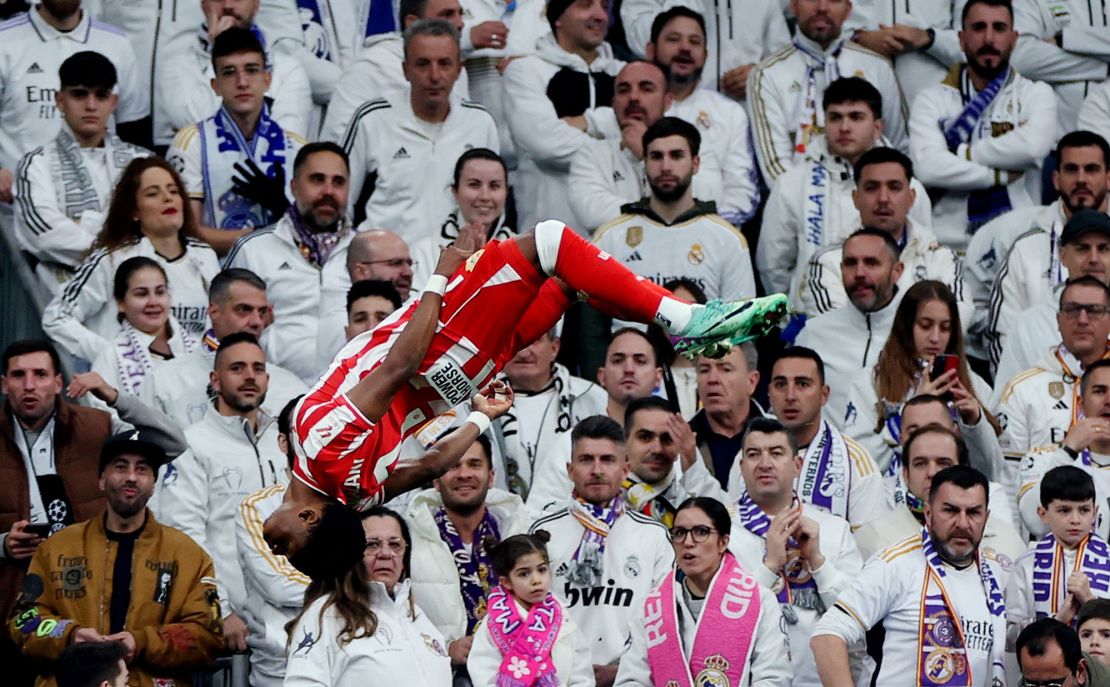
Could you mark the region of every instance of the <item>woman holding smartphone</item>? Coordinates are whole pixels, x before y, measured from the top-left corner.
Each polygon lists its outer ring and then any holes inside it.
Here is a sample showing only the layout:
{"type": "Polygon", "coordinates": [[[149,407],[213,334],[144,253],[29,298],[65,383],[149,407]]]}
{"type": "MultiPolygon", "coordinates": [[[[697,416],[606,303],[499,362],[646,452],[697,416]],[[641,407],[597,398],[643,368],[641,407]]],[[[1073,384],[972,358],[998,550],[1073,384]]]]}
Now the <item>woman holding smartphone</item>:
{"type": "Polygon", "coordinates": [[[994,417],[984,408],[982,400],[991,398],[991,388],[985,381],[969,369],[965,355],[962,328],[954,295],[942,282],[928,280],[916,283],[907,291],[896,312],[890,334],[870,375],[858,379],[849,391],[846,417],[841,430],[868,450],[883,473],[888,475],[901,473],[894,461],[902,441],[901,413],[904,403],[912,397],[925,394],[947,399],[954,420],[966,434],[966,429],[987,421],[997,435],[999,427],[994,417]]]}

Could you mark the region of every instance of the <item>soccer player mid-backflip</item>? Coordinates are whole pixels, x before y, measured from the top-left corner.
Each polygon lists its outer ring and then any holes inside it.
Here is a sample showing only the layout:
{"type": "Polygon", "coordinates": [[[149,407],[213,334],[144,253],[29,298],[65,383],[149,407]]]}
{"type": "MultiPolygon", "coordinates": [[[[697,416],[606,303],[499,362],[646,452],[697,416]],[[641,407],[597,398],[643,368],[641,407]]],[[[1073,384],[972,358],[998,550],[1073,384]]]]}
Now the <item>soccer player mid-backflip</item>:
{"type": "Polygon", "coordinates": [[[676,340],[675,349],[685,355],[723,356],[732,346],[765,333],[786,313],[786,296],[697,305],[675,298],[669,291],[637,276],[559,221],[544,221],[531,232],[508,240],[490,242],[476,252],[478,231],[463,231],[454,245],[445,250],[419,299],[347,344],[293,412],[294,476],[281,507],[264,523],[264,536],[271,550],[314,579],[335,578],[345,573],[361,559],[366,542],[357,512],[418,487],[446,472],[494,419],[510,408],[514,396],[505,384],[491,380],[514,355],[554,326],[577,292],[604,313],[627,320],[659,324],[676,340]],[[420,459],[397,464],[402,441],[431,419],[470,398],[473,409],[465,422],[431,446],[420,459]]]}

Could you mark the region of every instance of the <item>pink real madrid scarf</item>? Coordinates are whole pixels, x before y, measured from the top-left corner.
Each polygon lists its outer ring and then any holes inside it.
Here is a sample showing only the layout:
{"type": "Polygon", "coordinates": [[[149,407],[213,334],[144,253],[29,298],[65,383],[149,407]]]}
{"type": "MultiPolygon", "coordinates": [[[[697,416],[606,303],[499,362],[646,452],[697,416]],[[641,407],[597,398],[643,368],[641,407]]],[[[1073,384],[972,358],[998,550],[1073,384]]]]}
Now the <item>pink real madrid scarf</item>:
{"type": "Polygon", "coordinates": [[[653,684],[671,687],[693,687],[697,684],[744,685],[747,681],[746,676],[756,630],[762,612],[758,582],[743,569],[734,556],[726,550],[719,569],[710,584],[703,608],[695,626],[695,637],[688,661],[685,657],[677,620],[675,589],[677,585],[675,571],[671,571],[645,601],[643,621],[647,637],[648,659],[653,684]]]}

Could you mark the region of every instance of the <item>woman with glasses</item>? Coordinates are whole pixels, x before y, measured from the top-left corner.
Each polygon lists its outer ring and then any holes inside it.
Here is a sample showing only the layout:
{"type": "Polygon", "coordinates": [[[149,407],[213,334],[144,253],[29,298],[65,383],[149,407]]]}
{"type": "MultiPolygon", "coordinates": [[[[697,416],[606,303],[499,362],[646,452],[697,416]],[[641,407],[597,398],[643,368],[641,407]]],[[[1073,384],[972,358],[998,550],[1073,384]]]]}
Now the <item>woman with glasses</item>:
{"type": "Polygon", "coordinates": [[[364,560],[340,578],[312,581],[306,592],[304,609],[289,625],[288,661],[284,683],[286,687],[365,687],[369,685],[445,687],[452,684],[452,674],[445,644],[438,630],[412,599],[409,575],[411,537],[406,523],[396,512],[384,507],[376,507],[362,513],[362,523],[366,538],[364,560]]]}
{"type": "Polygon", "coordinates": [[[441,249],[449,245],[457,236],[461,227],[477,223],[485,228],[481,245],[489,240],[510,238],[517,233],[510,218],[506,216],[506,204],[508,197],[507,167],[501,156],[488,148],[473,148],[462,154],[456,162],[451,189],[456,205],[441,226],[438,235],[427,236],[414,242],[411,247],[413,263],[413,283],[424,284],[434,269],[441,249]]]}
{"type": "Polygon", "coordinates": [[[894,459],[902,440],[901,416],[903,404],[914,396],[925,394],[941,397],[947,401],[955,422],[965,436],[987,426],[996,437],[999,430],[997,422],[982,404],[993,395],[990,386],[969,368],[964,349],[963,330],[954,296],[949,287],[940,282],[927,280],[915,284],[907,290],[895,314],[890,334],[870,375],[862,375],[853,385],[848,394],[847,412],[840,429],[847,436],[865,447],[887,478],[899,502],[906,492],[896,484],[902,469],[894,459]]]}
{"type": "Polygon", "coordinates": [[[694,496],[678,506],[671,534],[678,565],[645,600],[641,619],[632,623],[631,646],[622,659],[615,683],[616,687],[677,684],[686,687],[709,684],[754,685],[761,687],[788,687],[793,678],[779,604],[773,593],[759,584],[728,551],[731,523],[727,508],[716,499],[694,496]]]}

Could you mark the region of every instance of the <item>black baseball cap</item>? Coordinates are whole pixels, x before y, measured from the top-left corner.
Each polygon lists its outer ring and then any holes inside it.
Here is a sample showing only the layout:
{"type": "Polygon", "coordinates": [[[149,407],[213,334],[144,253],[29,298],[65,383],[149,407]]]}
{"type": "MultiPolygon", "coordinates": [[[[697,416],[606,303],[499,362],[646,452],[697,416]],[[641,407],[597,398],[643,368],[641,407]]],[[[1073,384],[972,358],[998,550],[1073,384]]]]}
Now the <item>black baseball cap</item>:
{"type": "Polygon", "coordinates": [[[1084,234],[1091,232],[1097,232],[1110,237],[1110,216],[1098,210],[1083,209],[1074,213],[1065,225],[1059,239],[1061,246],[1077,239],[1084,234]]]}
{"type": "Polygon", "coordinates": [[[166,450],[153,440],[149,431],[131,430],[111,436],[106,440],[101,451],[99,465],[99,472],[102,473],[111,460],[123,454],[139,455],[146,459],[151,465],[156,470],[169,461],[166,450]]]}

